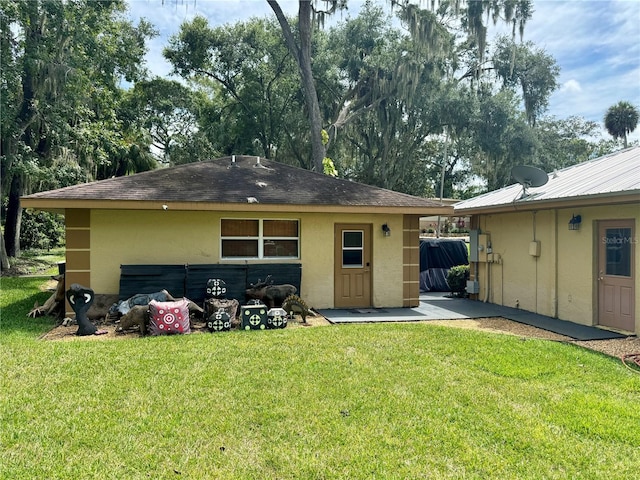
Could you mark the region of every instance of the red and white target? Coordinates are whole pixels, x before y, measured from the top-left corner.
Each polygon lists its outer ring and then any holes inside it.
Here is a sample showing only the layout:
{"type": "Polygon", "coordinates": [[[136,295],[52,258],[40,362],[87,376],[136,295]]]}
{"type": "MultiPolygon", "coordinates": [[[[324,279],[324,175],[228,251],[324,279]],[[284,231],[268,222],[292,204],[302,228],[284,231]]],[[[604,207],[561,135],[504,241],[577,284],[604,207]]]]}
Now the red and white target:
{"type": "Polygon", "coordinates": [[[159,323],[158,327],[161,329],[166,329],[169,331],[173,329],[178,332],[183,333],[183,318],[179,308],[169,309],[170,310],[161,309],[158,311],[159,317],[159,323]]]}
{"type": "Polygon", "coordinates": [[[186,333],[190,333],[190,326],[188,304],[188,300],[184,299],[176,302],[157,302],[152,300],[149,304],[150,320],[149,327],[151,334],[186,333]]]}

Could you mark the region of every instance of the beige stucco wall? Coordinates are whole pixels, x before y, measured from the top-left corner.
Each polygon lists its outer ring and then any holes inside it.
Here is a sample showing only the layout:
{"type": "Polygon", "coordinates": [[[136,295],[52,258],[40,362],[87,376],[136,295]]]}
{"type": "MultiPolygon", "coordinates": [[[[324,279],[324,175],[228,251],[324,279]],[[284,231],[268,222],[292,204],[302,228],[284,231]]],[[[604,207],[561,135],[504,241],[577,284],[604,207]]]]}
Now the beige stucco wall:
{"type": "MultiPolygon", "coordinates": [[[[115,294],[119,290],[120,264],[200,264],[235,263],[220,260],[219,228],[221,218],[295,218],[300,220],[301,260],[284,260],[302,264],[301,296],[310,305],[316,308],[333,308],[334,290],[334,223],[359,223],[372,224],[373,263],[372,268],[372,301],[374,307],[393,307],[402,306],[403,298],[403,219],[402,215],[338,214],[313,213],[295,214],[253,214],[228,212],[150,211],[92,210],[91,215],[91,287],[96,293],[115,294]],[[387,223],[392,231],[391,237],[383,237],[381,229],[382,223],[387,223]]],[[[263,264],[269,261],[255,261],[263,264]]]]}
{"type": "MultiPolygon", "coordinates": [[[[517,307],[530,311],[586,325],[597,325],[597,273],[598,221],[613,219],[634,219],[636,231],[635,279],[640,277],[640,256],[637,245],[637,230],[640,225],[640,207],[628,204],[607,206],[506,213],[479,215],[477,220],[481,233],[489,234],[494,257],[494,263],[471,264],[471,273],[475,275],[480,285],[479,299],[511,307],[517,307]],[[568,223],[573,214],[581,214],[582,222],[579,230],[568,230],[568,223]],[[529,255],[531,241],[540,241],[540,257],[529,255]]],[[[636,333],[640,332],[640,289],[636,280],[635,305],[636,333]]]]}

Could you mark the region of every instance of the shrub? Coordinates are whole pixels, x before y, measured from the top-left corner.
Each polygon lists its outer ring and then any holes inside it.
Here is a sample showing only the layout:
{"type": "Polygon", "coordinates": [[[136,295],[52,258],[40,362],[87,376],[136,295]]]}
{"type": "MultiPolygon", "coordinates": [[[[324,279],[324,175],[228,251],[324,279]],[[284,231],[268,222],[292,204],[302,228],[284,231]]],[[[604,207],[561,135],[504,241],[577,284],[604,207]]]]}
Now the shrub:
{"type": "Polygon", "coordinates": [[[451,291],[453,295],[458,296],[464,296],[466,292],[466,283],[469,278],[469,265],[458,265],[450,269],[447,275],[447,282],[451,291]]]}
{"type": "Polygon", "coordinates": [[[25,250],[34,249],[43,249],[47,250],[64,244],[64,220],[62,216],[57,214],[41,211],[33,212],[25,210],[22,216],[20,238],[20,242],[21,248],[25,250]]]}

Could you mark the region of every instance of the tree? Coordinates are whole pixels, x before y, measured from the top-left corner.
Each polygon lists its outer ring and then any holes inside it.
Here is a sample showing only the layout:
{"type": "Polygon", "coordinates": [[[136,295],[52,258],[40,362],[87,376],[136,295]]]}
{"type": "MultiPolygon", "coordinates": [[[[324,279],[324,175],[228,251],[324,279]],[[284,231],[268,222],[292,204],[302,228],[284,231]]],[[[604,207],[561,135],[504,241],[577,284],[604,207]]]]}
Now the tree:
{"type": "Polygon", "coordinates": [[[0,231],[0,271],[6,271],[10,269],[10,264],[8,256],[6,250],[4,238],[4,232],[0,231]]]}
{"type": "Polygon", "coordinates": [[[528,124],[535,127],[537,118],[545,111],[551,94],[558,86],[557,79],[560,69],[554,58],[547,54],[541,49],[537,49],[532,42],[528,42],[516,45],[511,38],[500,36],[493,59],[495,71],[498,77],[502,80],[505,87],[519,87],[521,88],[528,124]]]}
{"type": "Polygon", "coordinates": [[[418,92],[425,83],[431,84],[434,77],[441,78],[442,74],[439,63],[444,55],[450,53],[451,35],[441,23],[434,13],[420,9],[417,15],[422,25],[429,24],[428,35],[407,35],[391,25],[390,17],[385,17],[381,8],[367,1],[357,18],[346,23],[343,28],[330,32],[335,39],[330,48],[343,54],[337,62],[342,72],[343,81],[347,87],[340,99],[336,116],[332,119],[329,130],[333,141],[338,131],[359,117],[374,112],[383,119],[385,115],[385,108],[397,101],[407,106],[411,106],[415,100],[425,95],[425,91],[418,92]]]}
{"type": "Polygon", "coordinates": [[[536,154],[537,166],[547,172],[551,172],[555,170],[564,168],[602,155],[601,150],[602,146],[600,128],[596,122],[588,121],[580,117],[573,116],[566,119],[558,119],[551,117],[542,117],[536,126],[536,133],[539,140],[539,144],[536,154]]]}
{"type": "MultiPolygon", "coordinates": [[[[326,147],[322,140],[323,119],[321,115],[313,74],[311,50],[313,27],[313,19],[317,20],[316,25],[322,25],[325,17],[347,7],[347,0],[325,0],[319,1],[303,0],[299,1],[298,20],[298,38],[294,35],[292,27],[276,0],[267,0],[280,24],[288,47],[298,65],[305,95],[305,99],[311,132],[311,142],[315,169],[321,171],[323,159],[326,153],[326,147]],[[327,7],[322,11],[313,7],[321,2],[327,7]]],[[[530,0],[497,0],[489,2],[471,1],[464,2],[432,1],[431,5],[433,9],[441,12],[446,10],[450,16],[460,21],[460,25],[476,40],[481,61],[484,55],[487,28],[484,24],[484,16],[490,16],[495,23],[501,18],[507,22],[512,23],[514,35],[517,26],[521,36],[525,25],[532,12],[530,0]]],[[[408,25],[412,36],[428,50],[436,54],[450,45],[441,34],[443,28],[437,21],[437,16],[419,7],[422,2],[407,0],[389,0],[392,7],[397,10],[400,18],[408,25]]],[[[348,118],[349,114],[342,111],[339,118],[348,118]]]]}
{"type": "Polygon", "coordinates": [[[510,178],[510,169],[517,164],[532,164],[537,146],[537,139],[534,131],[526,122],[523,114],[517,109],[517,99],[512,91],[506,89],[495,95],[488,95],[480,99],[479,108],[476,112],[472,121],[475,142],[479,149],[479,154],[474,164],[474,169],[486,182],[487,191],[495,190],[508,185],[510,178]]]}
{"type": "Polygon", "coordinates": [[[140,81],[125,95],[126,99],[122,106],[123,110],[127,113],[129,122],[134,123],[149,132],[156,157],[158,161],[166,165],[173,164],[173,154],[175,149],[179,149],[182,139],[188,138],[197,130],[196,105],[194,92],[184,85],[176,81],[159,78],[140,81]]]}
{"type": "Polygon", "coordinates": [[[2,139],[0,145],[3,191],[9,192],[5,221],[5,238],[8,256],[18,256],[20,252],[19,237],[22,211],[19,198],[30,189],[33,180],[62,166],[73,164],[83,166],[87,178],[95,177],[100,167],[109,162],[109,155],[115,150],[126,155],[135,154],[139,138],[123,130],[114,108],[119,99],[119,84],[121,80],[136,81],[145,71],[141,68],[145,47],[145,40],[155,33],[146,21],[134,27],[122,16],[127,6],[123,0],[79,0],[72,2],[61,0],[21,0],[0,3],[2,55],[2,139]]]}
{"type": "Polygon", "coordinates": [[[610,135],[617,139],[621,138],[624,142],[624,147],[627,148],[628,144],[627,135],[634,131],[638,123],[639,115],[638,109],[626,101],[620,101],[619,103],[613,106],[608,109],[604,118],[605,127],[610,135]]]}
{"type": "MultiPolygon", "coordinates": [[[[173,66],[173,70],[199,89],[210,100],[206,106],[210,114],[199,116],[199,126],[218,150],[226,154],[241,153],[266,156],[272,159],[291,163],[295,162],[306,168],[313,168],[309,161],[309,128],[304,126],[305,121],[303,96],[296,70],[296,65],[280,34],[280,27],[274,20],[256,19],[211,29],[204,17],[197,17],[182,25],[179,33],[171,38],[163,53],[173,66]]],[[[337,82],[327,74],[317,73],[316,78],[321,82],[320,93],[327,83],[337,87],[337,82]]]]}
{"type": "MultiPolygon", "coordinates": [[[[323,119],[321,114],[312,66],[311,46],[312,42],[313,18],[317,15],[310,0],[303,0],[299,1],[298,22],[298,39],[296,39],[290,24],[277,1],[273,0],[266,0],[274,12],[282,30],[289,51],[295,59],[301,78],[310,130],[310,136],[312,151],[312,163],[314,171],[323,172],[323,160],[326,156],[326,147],[322,137],[323,119]]],[[[334,0],[325,2],[329,7],[327,11],[320,13],[322,19],[325,14],[331,14],[337,10],[345,7],[345,0],[334,0]]]]}
{"type": "Polygon", "coordinates": [[[413,69],[418,76],[408,85],[398,72],[406,65],[414,66],[420,63],[407,38],[396,28],[391,25],[390,18],[385,16],[381,8],[367,1],[357,17],[331,29],[328,34],[329,40],[327,51],[331,52],[332,62],[337,68],[344,88],[333,108],[334,120],[329,129],[332,154],[343,175],[367,184],[413,193],[417,192],[424,193],[426,180],[423,175],[412,176],[408,175],[424,157],[420,155],[420,150],[429,132],[428,126],[417,108],[411,108],[416,104],[422,105],[423,95],[418,94],[414,96],[405,94],[408,89],[415,92],[422,82],[420,76],[431,67],[413,69]]]}

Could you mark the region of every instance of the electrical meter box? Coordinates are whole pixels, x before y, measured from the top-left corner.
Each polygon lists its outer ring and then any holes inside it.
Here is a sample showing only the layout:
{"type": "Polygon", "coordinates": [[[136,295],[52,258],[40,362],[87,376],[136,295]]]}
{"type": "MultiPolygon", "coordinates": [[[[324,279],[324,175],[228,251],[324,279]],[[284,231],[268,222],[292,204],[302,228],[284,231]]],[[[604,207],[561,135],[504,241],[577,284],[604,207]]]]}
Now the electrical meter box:
{"type": "Polygon", "coordinates": [[[529,245],[529,254],[534,257],[539,257],[540,255],[541,248],[540,243],[540,241],[531,241],[529,245]]]}
{"type": "Polygon", "coordinates": [[[488,251],[487,253],[489,242],[489,235],[485,234],[479,234],[478,237],[478,243],[477,247],[478,253],[478,262],[487,262],[487,257],[488,251]]]}
{"type": "Polygon", "coordinates": [[[478,262],[478,242],[479,230],[473,230],[469,231],[469,262],[478,262]]]}
{"type": "Polygon", "coordinates": [[[479,233],[479,229],[470,231],[469,256],[469,262],[481,262],[486,263],[488,260],[487,256],[490,242],[490,236],[487,234],[483,234],[479,233]]]}

